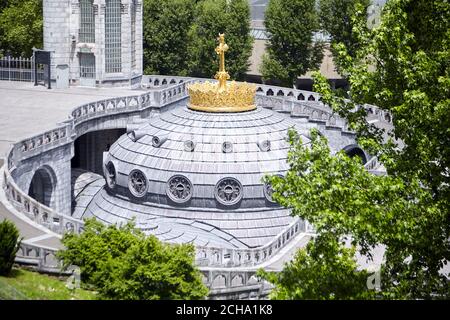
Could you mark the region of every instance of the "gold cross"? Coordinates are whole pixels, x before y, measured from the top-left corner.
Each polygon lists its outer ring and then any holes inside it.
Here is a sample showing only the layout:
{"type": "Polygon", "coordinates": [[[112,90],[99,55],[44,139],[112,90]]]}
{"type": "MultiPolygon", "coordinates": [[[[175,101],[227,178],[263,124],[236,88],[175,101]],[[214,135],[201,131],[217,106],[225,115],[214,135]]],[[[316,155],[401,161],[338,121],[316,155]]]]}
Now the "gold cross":
{"type": "Polygon", "coordinates": [[[216,75],[215,78],[220,81],[219,82],[219,90],[225,90],[226,86],[226,81],[231,78],[230,77],[228,73],[226,72],[225,67],[225,53],[229,48],[224,39],[225,35],[223,34],[219,34],[219,46],[215,48],[216,53],[220,56],[220,60],[219,71],[216,75]]]}

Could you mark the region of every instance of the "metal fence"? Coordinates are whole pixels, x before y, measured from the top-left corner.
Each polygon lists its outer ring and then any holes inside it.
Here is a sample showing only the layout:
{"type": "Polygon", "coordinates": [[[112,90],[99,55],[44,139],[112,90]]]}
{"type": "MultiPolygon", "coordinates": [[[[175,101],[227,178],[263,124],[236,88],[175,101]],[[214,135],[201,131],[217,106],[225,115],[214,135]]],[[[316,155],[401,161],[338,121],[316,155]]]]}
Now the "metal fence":
{"type": "MultiPolygon", "coordinates": [[[[24,58],[22,57],[16,58],[8,56],[0,58],[0,80],[30,82],[34,82],[34,57],[28,58],[24,58]]],[[[38,67],[37,73],[38,81],[44,80],[44,71],[42,67],[38,67]]]]}

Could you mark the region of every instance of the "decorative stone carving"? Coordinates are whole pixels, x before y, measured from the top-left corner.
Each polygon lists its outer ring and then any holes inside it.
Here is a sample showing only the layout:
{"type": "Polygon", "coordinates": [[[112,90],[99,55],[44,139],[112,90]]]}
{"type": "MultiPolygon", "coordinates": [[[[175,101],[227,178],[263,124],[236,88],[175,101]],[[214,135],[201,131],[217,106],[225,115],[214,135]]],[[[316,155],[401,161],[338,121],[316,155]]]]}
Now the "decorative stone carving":
{"type": "MultiPolygon", "coordinates": [[[[264,194],[267,200],[272,203],[276,203],[277,202],[273,200],[272,196],[274,191],[271,185],[267,183],[265,183],[263,188],[264,194]]],[[[277,174],[277,176],[283,178],[283,175],[279,174],[277,174]]]]}
{"type": "Polygon", "coordinates": [[[113,163],[112,162],[108,162],[105,167],[105,176],[107,184],[110,189],[112,189],[115,187],[116,183],[116,171],[113,163]]]}
{"type": "Polygon", "coordinates": [[[242,199],[243,193],[243,188],[240,182],[233,178],[222,178],[216,185],[215,190],[215,194],[216,200],[220,203],[224,205],[233,205],[237,203],[242,199]]]}
{"type": "Polygon", "coordinates": [[[271,185],[267,183],[265,183],[264,186],[264,194],[267,200],[272,203],[277,203],[273,200],[272,196],[274,191],[271,185]]]}
{"type": "Polygon", "coordinates": [[[262,140],[260,140],[257,144],[261,151],[266,152],[270,151],[271,149],[271,144],[270,140],[264,139],[262,140]]]}
{"type": "Polygon", "coordinates": [[[166,192],[169,198],[173,201],[177,203],[183,203],[188,201],[191,199],[193,192],[193,188],[192,184],[189,179],[181,175],[178,175],[171,177],[167,184],[166,192]]]}
{"type": "Polygon", "coordinates": [[[148,187],[148,183],[147,179],[142,171],[138,170],[134,170],[130,173],[128,181],[128,186],[130,191],[134,196],[139,198],[144,196],[146,194],[148,187]]]}

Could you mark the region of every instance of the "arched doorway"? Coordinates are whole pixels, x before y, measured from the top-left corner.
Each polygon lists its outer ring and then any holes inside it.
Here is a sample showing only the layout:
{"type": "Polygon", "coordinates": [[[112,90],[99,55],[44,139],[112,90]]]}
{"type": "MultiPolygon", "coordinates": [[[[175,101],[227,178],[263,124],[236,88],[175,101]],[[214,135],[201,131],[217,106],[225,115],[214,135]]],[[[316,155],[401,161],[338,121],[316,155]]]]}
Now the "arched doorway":
{"type": "Polygon", "coordinates": [[[36,171],[31,181],[28,193],[32,198],[48,207],[52,206],[52,197],[54,189],[56,185],[56,177],[51,168],[44,166],[36,171]]]}
{"type": "Polygon", "coordinates": [[[367,157],[364,151],[357,145],[351,145],[349,146],[348,146],[343,149],[346,154],[350,157],[352,158],[356,156],[360,158],[361,159],[363,164],[366,164],[367,162],[367,157]]]}
{"type": "Polygon", "coordinates": [[[108,129],[97,131],[89,132],[76,139],[74,145],[74,156],[71,161],[71,165],[72,169],[81,169],[103,175],[103,152],[108,151],[111,145],[122,135],[126,133],[126,129],[122,128],[117,129],[108,129]]]}

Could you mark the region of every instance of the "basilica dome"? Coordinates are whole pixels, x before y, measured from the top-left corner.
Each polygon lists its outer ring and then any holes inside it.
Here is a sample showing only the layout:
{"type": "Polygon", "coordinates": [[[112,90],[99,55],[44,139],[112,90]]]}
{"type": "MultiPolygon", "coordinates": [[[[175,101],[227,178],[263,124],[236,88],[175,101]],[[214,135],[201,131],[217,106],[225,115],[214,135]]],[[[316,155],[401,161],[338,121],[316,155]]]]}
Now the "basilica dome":
{"type": "MultiPolygon", "coordinates": [[[[252,111],[228,113],[216,113],[191,110],[186,106],[168,111],[157,117],[149,119],[139,125],[129,126],[128,131],[114,143],[104,157],[104,170],[107,183],[94,197],[82,217],[94,217],[106,223],[119,223],[134,218],[138,226],[148,233],[154,234],[168,242],[192,242],[198,245],[234,248],[248,248],[261,246],[267,243],[296,221],[290,214],[289,210],[279,206],[271,199],[271,188],[262,181],[265,175],[283,175],[287,170],[287,153],[289,145],[286,140],[289,127],[294,127],[299,133],[308,130],[279,113],[259,107],[252,111]]],[[[308,142],[308,137],[302,136],[303,141],[308,142]]]]}
{"type": "MultiPolygon", "coordinates": [[[[288,169],[287,156],[289,145],[287,139],[289,128],[295,128],[300,135],[308,131],[308,122],[295,122],[285,115],[255,105],[256,86],[244,83],[228,82],[229,76],[225,69],[224,54],[228,47],[224,41],[224,35],[220,35],[216,51],[220,56],[220,68],[216,76],[217,82],[199,82],[189,85],[189,104],[163,112],[158,116],[127,126],[127,133],[121,136],[104,155],[103,163],[106,185],[91,191],[93,196],[79,218],[94,217],[108,224],[119,223],[134,219],[137,226],[147,233],[155,235],[165,242],[184,243],[221,248],[254,248],[267,245],[279,235],[298,222],[298,218],[290,217],[290,210],[279,206],[272,200],[272,188],[263,181],[264,175],[284,175],[288,169]]],[[[306,144],[309,140],[303,134],[303,140],[306,144]]]]}

